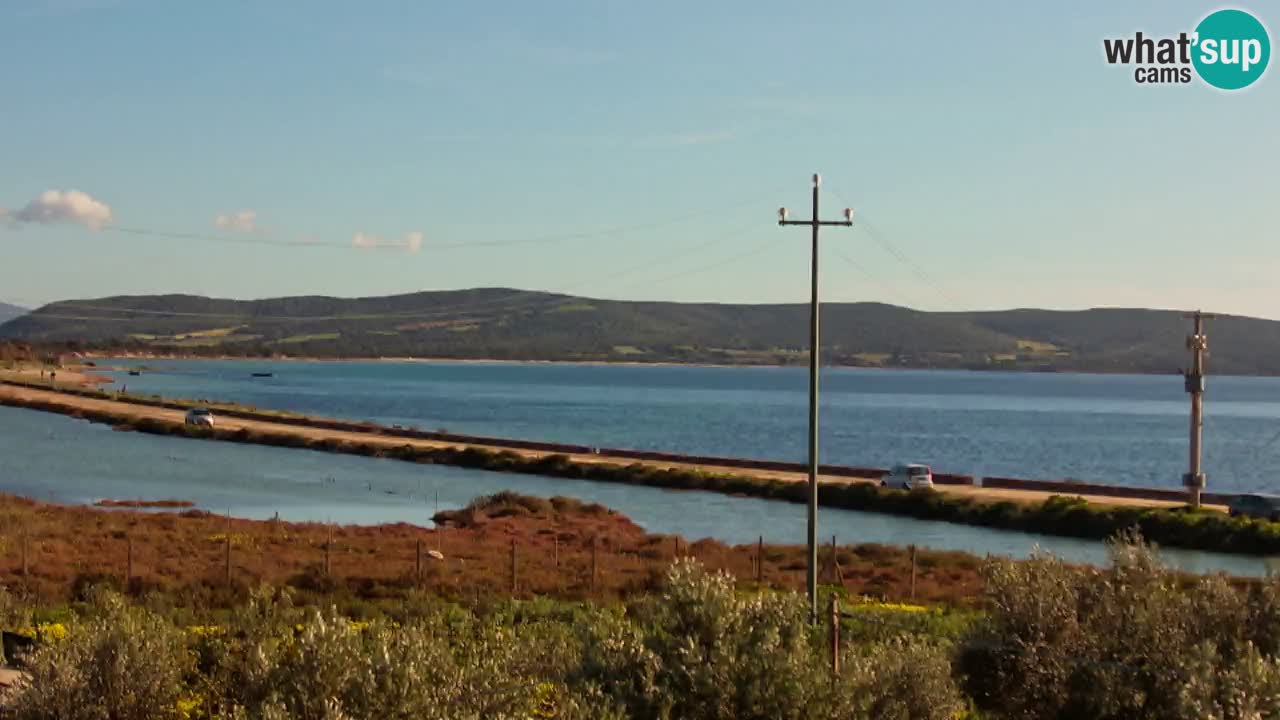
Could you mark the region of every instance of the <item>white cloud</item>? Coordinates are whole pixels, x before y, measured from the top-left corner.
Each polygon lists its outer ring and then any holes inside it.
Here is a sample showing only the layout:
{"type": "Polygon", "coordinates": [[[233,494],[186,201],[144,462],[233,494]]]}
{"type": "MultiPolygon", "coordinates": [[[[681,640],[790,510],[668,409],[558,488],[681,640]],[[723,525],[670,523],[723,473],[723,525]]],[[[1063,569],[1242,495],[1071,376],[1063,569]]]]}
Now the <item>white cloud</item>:
{"type": "Polygon", "coordinates": [[[353,237],[352,242],[353,247],[364,249],[402,249],[408,252],[418,252],[421,248],[425,235],[419,231],[408,232],[402,239],[386,238],[377,235],[361,232],[356,232],[353,237]]]}
{"type": "Polygon", "coordinates": [[[252,210],[243,210],[233,213],[217,215],[214,222],[215,226],[220,229],[243,233],[253,233],[258,230],[256,212],[252,210]]]}
{"type": "Polygon", "coordinates": [[[81,191],[75,190],[49,190],[44,192],[25,206],[16,210],[0,210],[0,217],[7,217],[14,224],[50,224],[67,222],[80,224],[92,230],[99,230],[111,222],[113,215],[111,208],[106,204],[81,191]]]}

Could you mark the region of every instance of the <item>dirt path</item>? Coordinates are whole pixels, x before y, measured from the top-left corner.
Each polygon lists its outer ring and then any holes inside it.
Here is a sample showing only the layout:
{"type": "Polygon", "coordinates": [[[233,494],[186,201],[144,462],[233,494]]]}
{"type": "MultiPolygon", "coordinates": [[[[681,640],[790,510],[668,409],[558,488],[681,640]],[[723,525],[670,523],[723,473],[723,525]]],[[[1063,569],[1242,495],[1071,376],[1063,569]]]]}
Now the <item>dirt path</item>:
{"type": "MultiPolygon", "coordinates": [[[[176,423],[184,422],[184,412],[180,411],[103,399],[81,397],[50,390],[0,385],[0,404],[7,399],[40,401],[57,405],[69,414],[79,410],[101,410],[135,419],[147,418],[176,423]]],[[[426,448],[457,447],[458,443],[412,438],[382,436],[376,433],[345,431],[223,416],[217,416],[217,426],[234,430],[243,428],[252,431],[289,434],[310,439],[325,439],[375,444],[391,448],[407,445],[426,448]]],[[[1057,493],[962,486],[936,485],[937,490],[947,494],[969,497],[985,501],[1010,501],[1022,503],[1038,503],[1057,493]]],[[[693,469],[713,473],[733,472],[794,482],[802,482],[808,479],[804,473],[726,467],[674,462],[653,462],[663,467],[693,469]]],[[[1107,505],[1146,507],[1175,507],[1181,503],[1149,499],[1085,496],[1091,502],[1107,505]]],[[[628,465],[632,460],[604,457],[588,454],[570,454],[570,458],[577,463],[628,465]]],[[[506,449],[526,457],[540,457],[552,453],[521,448],[486,445],[490,449],[506,449]]],[[[820,476],[820,482],[877,482],[878,478],[850,478],[842,476],[820,476]]]]}

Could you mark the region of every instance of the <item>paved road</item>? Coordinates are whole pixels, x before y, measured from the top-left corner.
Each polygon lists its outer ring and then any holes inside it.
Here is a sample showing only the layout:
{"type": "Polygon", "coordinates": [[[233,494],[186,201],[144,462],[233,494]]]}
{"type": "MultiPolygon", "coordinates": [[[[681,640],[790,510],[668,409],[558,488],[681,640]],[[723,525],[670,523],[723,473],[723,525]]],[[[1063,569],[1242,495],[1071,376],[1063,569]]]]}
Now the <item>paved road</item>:
{"type": "MultiPolygon", "coordinates": [[[[16,400],[39,401],[56,405],[59,411],[70,414],[78,410],[100,410],[134,419],[148,418],[178,424],[184,421],[184,411],[103,399],[81,397],[52,390],[0,385],[0,404],[16,400]]],[[[245,428],[252,431],[289,434],[310,439],[327,439],[380,445],[389,448],[407,445],[426,448],[459,447],[458,443],[415,438],[389,437],[370,432],[357,432],[279,423],[266,420],[236,418],[223,415],[216,418],[219,427],[233,429],[245,428]]],[[[1028,503],[1038,503],[1057,493],[962,486],[938,485],[937,490],[944,493],[970,497],[985,501],[1010,501],[1028,503]]],[[[661,462],[656,464],[665,467],[696,469],[713,473],[731,472],[796,482],[807,481],[804,473],[750,469],[738,469],[691,463],[661,462]]],[[[1086,498],[1098,504],[1149,507],[1171,507],[1181,505],[1176,502],[1131,498],[1098,497],[1086,498]]],[[[603,457],[589,454],[574,454],[569,456],[574,462],[620,465],[632,464],[633,460],[603,457]]],[[[548,452],[496,445],[484,445],[490,449],[506,449],[525,456],[536,457],[552,454],[548,452]]],[[[820,482],[878,482],[878,478],[855,479],[842,476],[820,476],[820,482]]]]}

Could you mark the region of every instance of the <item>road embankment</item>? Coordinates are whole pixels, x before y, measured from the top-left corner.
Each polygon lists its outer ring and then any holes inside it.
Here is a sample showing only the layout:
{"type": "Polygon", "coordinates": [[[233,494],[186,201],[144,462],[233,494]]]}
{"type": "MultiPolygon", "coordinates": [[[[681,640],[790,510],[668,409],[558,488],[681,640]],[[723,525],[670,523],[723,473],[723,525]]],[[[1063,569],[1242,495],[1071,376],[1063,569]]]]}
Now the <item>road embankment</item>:
{"type": "MultiPolygon", "coordinates": [[[[392,458],[414,462],[677,489],[701,490],[790,502],[805,502],[804,473],[761,466],[752,460],[730,467],[683,456],[684,462],[653,459],[651,453],[622,456],[584,447],[479,438],[470,443],[462,436],[232,408],[218,410],[218,428],[212,429],[184,425],[185,403],[134,398],[114,399],[98,390],[37,388],[20,382],[0,381],[0,404],[65,414],[109,424],[120,430],[392,458]],[[567,446],[581,452],[560,452],[567,446]]],[[[832,474],[824,468],[819,497],[824,506],[1038,533],[1101,539],[1135,526],[1156,543],[1186,548],[1255,554],[1280,554],[1280,524],[1226,516],[1219,511],[1178,508],[1172,501],[1136,498],[1108,498],[1094,503],[1068,491],[1051,492],[977,487],[968,484],[940,485],[936,493],[916,493],[882,490],[871,479],[832,474]]]]}

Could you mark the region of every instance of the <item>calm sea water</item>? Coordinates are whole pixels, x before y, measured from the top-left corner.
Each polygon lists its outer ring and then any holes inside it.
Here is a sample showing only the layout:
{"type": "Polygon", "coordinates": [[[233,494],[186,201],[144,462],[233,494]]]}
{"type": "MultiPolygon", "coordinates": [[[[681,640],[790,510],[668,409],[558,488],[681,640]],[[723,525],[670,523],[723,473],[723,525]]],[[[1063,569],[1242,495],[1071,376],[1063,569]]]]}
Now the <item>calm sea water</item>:
{"type": "MultiPolygon", "coordinates": [[[[114,373],[131,390],[174,396],[232,400],[263,407],[469,433],[604,446],[797,461],[805,460],[808,372],[802,368],[738,368],[470,363],[326,363],[227,361],[109,361],[158,368],[138,376],[114,373]],[[272,378],[252,378],[251,372],[273,372],[272,378]]],[[[882,467],[904,461],[925,462],[944,472],[1052,479],[1077,479],[1118,484],[1178,487],[1187,462],[1188,402],[1180,376],[1143,376],[826,369],[822,376],[821,454],[823,462],[882,467]]],[[[1280,467],[1280,378],[1211,377],[1206,399],[1205,465],[1212,491],[1276,490],[1270,469],[1280,467]]]]}
{"type": "MultiPolygon", "coordinates": [[[[775,543],[803,543],[806,513],[802,505],[731,497],[712,493],[664,491],[660,489],[458,469],[316,452],[115,432],[106,427],[54,414],[0,407],[0,491],[67,503],[90,503],[103,498],[186,499],[206,510],[265,519],[277,513],[285,520],[367,523],[404,521],[428,526],[438,498],[439,509],[459,508],[476,496],[508,489],[539,496],[570,495],[616,508],[652,532],[681,534],[689,538],[713,537],[734,544],[754,542],[758,534],[775,543]]],[[[822,537],[836,536],[841,543],[877,542],[1021,557],[1038,546],[1075,562],[1103,563],[1106,557],[1101,543],[995,530],[824,508],[819,519],[822,537]]],[[[1280,570],[1280,558],[1260,558],[1168,550],[1164,555],[1171,564],[1196,573],[1221,570],[1240,575],[1260,575],[1280,570]]]]}

